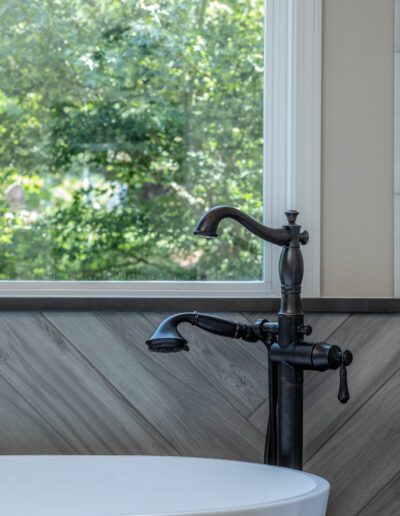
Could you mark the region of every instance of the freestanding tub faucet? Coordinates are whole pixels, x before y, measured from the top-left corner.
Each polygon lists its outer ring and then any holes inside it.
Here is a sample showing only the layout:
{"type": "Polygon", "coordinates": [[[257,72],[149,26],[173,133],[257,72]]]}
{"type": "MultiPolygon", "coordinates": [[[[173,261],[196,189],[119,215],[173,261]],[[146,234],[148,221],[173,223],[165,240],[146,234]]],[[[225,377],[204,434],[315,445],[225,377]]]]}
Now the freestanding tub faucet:
{"type": "Polygon", "coordinates": [[[287,224],[278,229],[268,228],[239,210],[229,206],[219,206],[211,209],[200,219],[194,232],[198,236],[217,237],[218,224],[225,218],[234,219],[255,235],[269,242],[282,246],[279,267],[281,286],[281,303],[277,322],[270,322],[264,319],[248,325],[197,312],[189,312],[173,315],[161,323],[151,338],[146,341],[150,352],[171,352],[189,350],[187,342],[178,331],[178,325],[186,321],[211,333],[234,338],[238,338],[250,342],[262,341],[267,347],[269,359],[269,418],[264,458],[266,463],[302,470],[303,460],[303,388],[304,370],[322,371],[340,368],[340,384],[338,398],[341,403],[346,403],[350,398],[347,383],[347,373],[346,366],[350,365],[353,357],[350,351],[342,351],[339,346],[326,343],[314,343],[304,342],[304,335],[310,335],[313,329],[304,323],[304,314],[301,301],[301,284],[303,276],[303,258],[299,245],[308,243],[309,236],[307,231],[300,232],[301,226],[295,223],[299,212],[294,210],[286,211],[287,224]]]}

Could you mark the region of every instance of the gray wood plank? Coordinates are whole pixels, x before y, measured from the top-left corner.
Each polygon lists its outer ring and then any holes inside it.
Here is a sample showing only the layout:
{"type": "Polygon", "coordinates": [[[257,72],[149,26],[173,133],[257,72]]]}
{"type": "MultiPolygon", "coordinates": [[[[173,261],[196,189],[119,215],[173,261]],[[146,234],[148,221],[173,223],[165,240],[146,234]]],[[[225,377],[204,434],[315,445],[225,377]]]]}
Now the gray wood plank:
{"type": "Polygon", "coordinates": [[[245,319],[251,323],[254,323],[256,320],[261,319],[266,319],[269,321],[276,321],[277,319],[277,313],[265,312],[243,311],[242,314],[245,319]]]}
{"type": "Polygon", "coordinates": [[[30,313],[0,313],[1,355],[3,359],[0,363],[0,375],[33,406],[44,419],[80,453],[164,453],[173,451],[164,438],[110,385],[42,315],[30,313]]]}
{"type": "Polygon", "coordinates": [[[339,371],[328,371],[321,373],[309,372],[306,377],[304,393],[305,403],[305,461],[314,455],[326,440],[332,437],[340,428],[397,370],[400,364],[400,314],[354,314],[329,338],[329,342],[351,350],[354,355],[353,363],[348,370],[348,378],[351,400],[345,405],[340,404],[337,399],[339,383],[339,371]]]}
{"type": "MultiPolygon", "coordinates": [[[[267,379],[264,373],[267,365],[267,356],[264,347],[261,343],[247,343],[239,340],[219,337],[206,332],[189,324],[183,324],[179,327],[182,334],[188,341],[190,349],[184,356],[224,397],[247,418],[262,403],[267,391],[267,379]]],[[[146,313],[145,315],[155,327],[170,314],[160,313],[146,313]]],[[[218,316],[235,321],[248,323],[240,313],[219,313],[218,316]]]]}
{"type": "Polygon", "coordinates": [[[74,448],[31,407],[4,379],[0,377],[0,412],[1,416],[0,433],[0,454],[75,454],[74,448]]]}
{"type": "MultiPolygon", "coordinates": [[[[361,516],[392,516],[400,514],[400,471],[392,480],[387,483],[384,487],[358,514],[361,516]]],[[[400,436],[396,436],[398,440],[400,436]]],[[[400,465],[397,466],[400,470],[400,465]]]]}
{"type": "Polygon", "coordinates": [[[73,313],[47,312],[46,316],[103,375],[110,380],[125,397],[161,432],[180,454],[243,459],[261,461],[263,436],[211,385],[187,359],[184,353],[170,354],[155,354],[148,351],[144,343],[153,331],[154,327],[142,314],[116,313],[73,313]]]}
{"type": "MultiPolygon", "coordinates": [[[[388,380],[386,384],[342,427],[312,459],[306,466],[306,470],[322,476],[330,481],[333,495],[330,501],[328,515],[341,516],[355,515],[388,483],[399,470],[400,458],[400,419],[399,415],[400,399],[400,371],[388,380]]],[[[379,512],[374,514],[383,514],[379,512]]]]}

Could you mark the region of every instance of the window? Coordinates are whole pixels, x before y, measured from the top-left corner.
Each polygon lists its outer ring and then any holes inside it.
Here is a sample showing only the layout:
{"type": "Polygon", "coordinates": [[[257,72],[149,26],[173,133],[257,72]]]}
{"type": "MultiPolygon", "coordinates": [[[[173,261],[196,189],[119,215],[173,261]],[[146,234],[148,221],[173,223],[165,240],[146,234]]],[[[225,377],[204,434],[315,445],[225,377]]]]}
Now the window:
{"type": "MultiPolygon", "coordinates": [[[[191,235],[197,219],[207,208],[219,204],[232,204],[260,220],[265,212],[269,225],[282,225],[284,208],[302,198],[295,185],[299,175],[298,104],[295,60],[301,20],[294,1],[267,0],[266,52],[264,57],[264,0],[119,0],[26,2],[22,0],[7,0],[2,6],[0,56],[0,178],[2,194],[0,226],[0,276],[2,292],[76,292],[149,293],[153,295],[224,292],[266,295],[274,290],[272,269],[276,264],[275,252],[235,224],[226,224],[222,238],[209,242],[191,235]],[[265,113],[263,118],[264,58],[267,65],[265,113]],[[263,138],[265,143],[263,175],[263,138]]],[[[310,10],[318,17],[317,1],[308,1],[310,10]]]]}

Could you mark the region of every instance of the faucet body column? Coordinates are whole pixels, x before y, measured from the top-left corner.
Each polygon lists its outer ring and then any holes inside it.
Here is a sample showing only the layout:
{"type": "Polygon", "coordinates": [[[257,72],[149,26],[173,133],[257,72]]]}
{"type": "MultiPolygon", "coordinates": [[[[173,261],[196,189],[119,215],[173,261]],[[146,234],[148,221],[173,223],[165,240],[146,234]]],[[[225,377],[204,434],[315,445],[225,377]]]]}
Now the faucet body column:
{"type": "MultiPolygon", "coordinates": [[[[279,366],[278,381],[278,465],[302,470],[303,428],[303,382],[304,374],[302,369],[296,368],[286,362],[281,362],[279,366]]],[[[304,270],[303,259],[300,247],[299,236],[300,226],[295,224],[297,212],[287,212],[289,223],[286,227],[291,231],[292,237],[289,243],[282,249],[279,266],[279,272],[281,284],[281,306],[278,315],[279,328],[278,333],[278,344],[280,348],[285,348],[303,339],[303,335],[298,330],[304,326],[304,315],[301,300],[301,284],[304,270]]]]}

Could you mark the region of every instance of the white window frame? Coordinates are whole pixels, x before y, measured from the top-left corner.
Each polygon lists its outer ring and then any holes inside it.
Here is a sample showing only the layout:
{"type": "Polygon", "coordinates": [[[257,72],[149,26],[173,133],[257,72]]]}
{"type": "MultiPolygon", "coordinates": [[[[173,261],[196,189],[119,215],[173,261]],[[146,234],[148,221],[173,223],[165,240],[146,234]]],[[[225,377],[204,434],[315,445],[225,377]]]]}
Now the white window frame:
{"type": "MultiPolygon", "coordinates": [[[[299,221],[310,233],[310,242],[303,249],[305,264],[303,292],[306,297],[320,297],[320,186],[321,164],[321,90],[322,0],[266,0],[265,49],[264,156],[264,223],[272,227],[278,227],[285,223],[284,210],[296,209],[300,212],[299,221]]],[[[200,298],[260,298],[277,297],[281,294],[278,273],[279,247],[265,244],[264,255],[264,281],[254,282],[223,282],[101,281],[0,281],[0,297],[116,297],[159,298],[181,297],[200,298]]]]}

